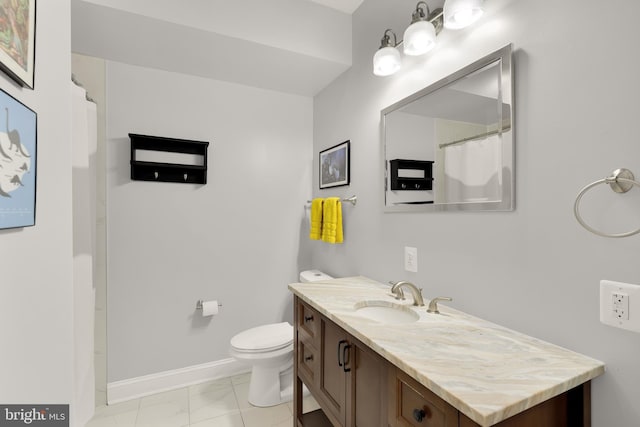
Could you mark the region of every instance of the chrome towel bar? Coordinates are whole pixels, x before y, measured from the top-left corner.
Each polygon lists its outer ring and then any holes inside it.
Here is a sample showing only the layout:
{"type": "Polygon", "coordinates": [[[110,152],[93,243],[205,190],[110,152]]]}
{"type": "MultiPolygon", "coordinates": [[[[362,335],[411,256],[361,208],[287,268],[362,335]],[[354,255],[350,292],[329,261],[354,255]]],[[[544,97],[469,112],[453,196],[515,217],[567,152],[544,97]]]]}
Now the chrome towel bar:
{"type": "MultiPolygon", "coordinates": [[[[357,197],[358,196],[354,195],[352,197],[346,198],[341,199],[342,202],[348,202],[355,206],[357,202],[357,197]]],[[[307,203],[311,203],[313,201],[311,200],[307,200],[307,203]]]]}

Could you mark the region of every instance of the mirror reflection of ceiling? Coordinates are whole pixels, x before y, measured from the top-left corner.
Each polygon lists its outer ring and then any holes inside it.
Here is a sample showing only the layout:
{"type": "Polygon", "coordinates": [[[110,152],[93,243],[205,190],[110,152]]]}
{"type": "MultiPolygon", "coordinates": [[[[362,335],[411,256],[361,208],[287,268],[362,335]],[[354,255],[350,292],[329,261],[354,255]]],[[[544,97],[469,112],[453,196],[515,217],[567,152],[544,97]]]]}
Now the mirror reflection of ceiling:
{"type": "Polygon", "coordinates": [[[351,15],[364,0],[246,0],[240,1],[212,0],[71,0],[72,52],[135,65],[226,81],[305,96],[313,96],[351,66],[351,15]]]}
{"type": "MultiPolygon", "coordinates": [[[[497,119],[496,100],[499,95],[498,83],[500,78],[498,62],[461,79],[426,96],[418,99],[399,109],[406,113],[435,118],[488,125],[495,123],[497,119]]],[[[509,106],[503,103],[503,117],[507,117],[509,112],[509,106]]]]}
{"type": "Polygon", "coordinates": [[[445,88],[431,94],[425,98],[417,100],[401,109],[402,112],[427,117],[472,123],[489,125],[496,122],[497,113],[495,108],[496,98],[491,98],[468,93],[449,88],[445,88]]]}

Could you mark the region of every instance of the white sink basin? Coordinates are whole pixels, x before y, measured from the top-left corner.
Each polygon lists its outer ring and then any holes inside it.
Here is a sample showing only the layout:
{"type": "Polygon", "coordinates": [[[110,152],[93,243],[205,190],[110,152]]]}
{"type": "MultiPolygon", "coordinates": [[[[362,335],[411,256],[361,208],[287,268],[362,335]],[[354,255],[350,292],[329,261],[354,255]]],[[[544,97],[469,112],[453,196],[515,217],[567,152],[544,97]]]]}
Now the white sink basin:
{"type": "Polygon", "coordinates": [[[354,307],[356,315],[360,316],[367,319],[382,323],[409,323],[416,322],[420,317],[416,312],[405,306],[399,304],[395,304],[387,301],[361,301],[363,302],[356,303],[354,307]]]}

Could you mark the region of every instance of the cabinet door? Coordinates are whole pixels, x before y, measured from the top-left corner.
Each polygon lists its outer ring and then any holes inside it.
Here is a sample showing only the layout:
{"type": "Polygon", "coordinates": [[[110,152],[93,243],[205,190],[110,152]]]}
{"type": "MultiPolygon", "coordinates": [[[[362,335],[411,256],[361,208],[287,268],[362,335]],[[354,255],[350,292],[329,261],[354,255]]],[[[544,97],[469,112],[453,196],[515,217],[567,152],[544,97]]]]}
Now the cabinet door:
{"type": "Polygon", "coordinates": [[[318,398],[320,404],[327,414],[335,424],[344,426],[346,421],[346,380],[347,370],[343,358],[348,358],[350,349],[345,347],[349,344],[347,333],[332,322],[325,318],[321,318],[320,328],[321,340],[319,376],[319,381],[317,382],[319,395],[318,398]]]}
{"type": "Polygon", "coordinates": [[[350,398],[350,402],[348,418],[351,422],[347,425],[358,427],[387,427],[388,400],[387,369],[387,362],[374,352],[358,342],[352,339],[351,358],[348,364],[351,368],[348,384],[348,394],[350,398]]]}

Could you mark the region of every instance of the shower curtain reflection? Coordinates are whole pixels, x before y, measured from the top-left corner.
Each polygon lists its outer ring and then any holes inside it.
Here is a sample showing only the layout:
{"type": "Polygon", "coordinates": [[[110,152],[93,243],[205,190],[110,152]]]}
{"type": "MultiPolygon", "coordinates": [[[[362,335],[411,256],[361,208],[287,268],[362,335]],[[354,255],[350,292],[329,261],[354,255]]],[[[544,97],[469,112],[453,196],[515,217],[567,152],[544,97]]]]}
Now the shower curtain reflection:
{"type": "Polygon", "coordinates": [[[501,155],[502,149],[499,135],[493,135],[488,138],[468,141],[462,144],[444,147],[444,203],[472,202],[483,201],[499,201],[501,197],[501,166],[502,162],[501,155]]]}

